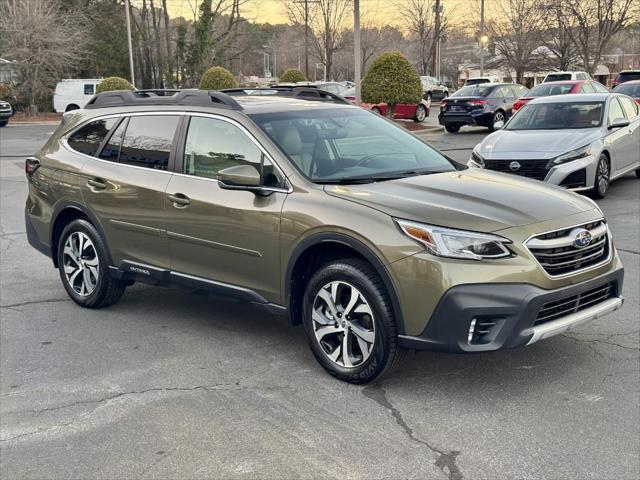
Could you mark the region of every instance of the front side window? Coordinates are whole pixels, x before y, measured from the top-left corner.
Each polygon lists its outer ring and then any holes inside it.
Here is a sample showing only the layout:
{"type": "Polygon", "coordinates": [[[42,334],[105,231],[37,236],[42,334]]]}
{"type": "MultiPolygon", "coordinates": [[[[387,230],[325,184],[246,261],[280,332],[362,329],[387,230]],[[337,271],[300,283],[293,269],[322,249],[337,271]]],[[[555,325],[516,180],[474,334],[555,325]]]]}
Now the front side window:
{"type": "Polygon", "coordinates": [[[171,115],[145,116],[131,116],[120,148],[119,163],[159,170],[167,170],[174,136],[180,117],[171,115]]]}
{"type": "Polygon", "coordinates": [[[511,119],[504,128],[507,130],[544,130],[594,128],[602,125],[603,102],[559,102],[551,103],[527,104],[515,115],[511,119]]]}
{"type": "Polygon", "coordinates": [[[625,119],[625,115],[623,110],[617,98],[612,98],[610,101],[608,116],[608,122],[610,126],[615,120],[620,118],[625,119]]]}
{"type": "Polygon", "coordinates": [[[357,108],[316,108],[297,111],[251,114],[251,118],[272,140],[305,177],[316,183],[366,183],[446,171],[455,171],[454,165],[444,156],[405,131],[377,115],[357,108]]]}
{"type": "Polygon", "coordinates": [[[70,136],[67,141],[68,145],[77,152],[92,156],[96,154],[97,150],[106,137],[119,120],[118,118],[109,118],[95,121],[88,124],[82,127],[70,136]]]}
{"type": "Polygon", "coordinates": [[[618,98],[626,113],[627,118],[630,120],[634,118],[638,115],[638,108],[634,101],[629,98],[625,97],[618,98]]]}
{"type": "Polygon", "coordinates": [[[582,85],[582,93],[595,93],[595,89],[590,83],[586,83],[582,85]]]}
{"type": "Polygon", "coordinates": [[[527,96],[532,97],[536,97],[567,94],[570,93],[574,86],[573,84],[548,84],[544,83],[537,86],[530,90],[527,96]]]}

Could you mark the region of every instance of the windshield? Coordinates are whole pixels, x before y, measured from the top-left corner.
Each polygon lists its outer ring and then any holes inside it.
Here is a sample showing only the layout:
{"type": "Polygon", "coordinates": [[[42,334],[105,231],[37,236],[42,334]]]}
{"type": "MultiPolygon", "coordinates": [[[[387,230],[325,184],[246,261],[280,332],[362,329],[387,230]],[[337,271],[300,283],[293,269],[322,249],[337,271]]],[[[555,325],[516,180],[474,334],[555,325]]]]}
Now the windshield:
{"type": "Polygon", "coordinates": [[[465,86],[475,85],[479,84],[490,83],[489,79],[470,79],[465,82],[465,86]]]}
{"type": "Polygon", "coordinates": [[[595,128],[601,126],[602,120],[603,102],[563,102],[561,103],[554,103],[526,104],[505,126],[505,130],[542,130],[595,128]]]}
{"type": "Polygon", "coordinates": [[[560,81],[565,80],[572,80],[570,72],[565,74],[550,74],[545,78],[544,82],[560,81]]]}
{"type": "Polygon", "coordinates": [[[566,94],[570,93],[574,85],[572,84],[546,84],[546,83],[537,86],[530,90],[527,96],[534,97],[546,96],[566,94]]]}
{"type": "Polygon", "coordinates": [[[617,86],[614,90],[614,92],[623,94],[628,95],[635,98],[640,97],[640,83],[624,83],[617,86]]]}
{"type": "Polygon", "coordinates": [[[452,97],[471,96],[485,96],[492,90],[493,86],[479,84],[481,85],[477,85],[465,86],[460,89],[450,96],[452,97]]]}
{"type": "Polygon", "coordinates": [[[357,108],[328,108],[316,109],[311,108],[300,111],[249,114],[252,119],[274,142],[306,178],[317,183],[366,183],[423,174],[455,170],[453,164],[441,154],[401,128],[375,114],[357,108]]]}

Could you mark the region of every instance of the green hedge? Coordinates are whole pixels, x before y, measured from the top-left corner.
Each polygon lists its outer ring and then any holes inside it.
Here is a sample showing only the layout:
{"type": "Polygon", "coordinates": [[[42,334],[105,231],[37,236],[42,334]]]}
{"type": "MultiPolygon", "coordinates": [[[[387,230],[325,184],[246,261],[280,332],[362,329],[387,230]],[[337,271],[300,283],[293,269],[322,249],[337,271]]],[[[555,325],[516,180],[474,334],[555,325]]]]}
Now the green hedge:
{"type": "Polygon", "coordinates": [[[100,93],[108,91],[121,90],[135,90],[134,86],[130,82],[123,78],[119,77],[106,77],[96,88],[96,93],[100,93]]]}
{"type": "Polygon", "coordinates": [[[199,88],[205,90],[219,90],[229,88],[236,88],[236,83],[234,77],[229,71],[222,67],[216,66],[207,70],[202,77],[199,84],[199,88]]]}
{"type": "Polygon", "coordinates": [[[279,78],[279,82],[284,83],[290,83],[303,82],[307,80],[304,74],[300,70],[296,69],[287,69],[279,78]]]}
{"type": "Polygon", "coordinates": [[[419,103],[423,95],[423,90],[420,78],[413,65],[399,52],[386,52],[376,58],[366,73],[361,84],[363,101],[367,103],[388,103],[387,113],[391,118],[395,104],[414,104],[419,103]]]}

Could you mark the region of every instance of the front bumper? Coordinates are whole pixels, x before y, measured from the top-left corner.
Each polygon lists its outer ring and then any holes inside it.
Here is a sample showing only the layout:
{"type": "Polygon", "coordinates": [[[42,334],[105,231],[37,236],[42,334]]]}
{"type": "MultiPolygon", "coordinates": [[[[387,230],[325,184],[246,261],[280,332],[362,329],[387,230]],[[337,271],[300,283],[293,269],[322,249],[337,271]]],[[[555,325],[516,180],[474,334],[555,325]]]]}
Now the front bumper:
{"type": "Polygon", "coordinates": [[[2,121],[10,119],[12,117],[13,113],[10,109],[9,111],[0,111],[0,121],[2,121]]]}
{"type": "Polygon", "coordinates": [[[542,339],[558,334],[575,325],[600,317],[621,307],[623,302],[621,295],[623,280],[623,268],[578,284],[552,290],[546,290],[532,285],[515,283],[491,284],[484,283],[455,286],[447,291],[441,299],[423,332],[417,336],[399,335],[399,344],[404,347],[419,350],[429,350],[461,353],[491,351],[528,345],[542,339]],[[584,308],[536,325],[539,312],[549,304],[560,303],[610,284],[610,296],[584,308]],[[494,323],[480,344],[470,338],[473,325],[494,323]]]}

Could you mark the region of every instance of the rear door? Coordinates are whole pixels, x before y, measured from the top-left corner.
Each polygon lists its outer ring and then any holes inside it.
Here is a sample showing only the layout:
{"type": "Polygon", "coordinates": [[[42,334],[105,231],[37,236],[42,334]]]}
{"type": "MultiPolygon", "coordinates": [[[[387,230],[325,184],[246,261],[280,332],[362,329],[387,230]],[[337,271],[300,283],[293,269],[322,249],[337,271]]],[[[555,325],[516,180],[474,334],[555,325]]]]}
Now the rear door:
{"type": "Polygon", "coordinates": [[[610,129],[614,121],[618,119],[627,119],[623,108],[617,97],[611,96],[608,103],[606,123],[608,130],[608,134],[605,140],[605,145],[607,145],[611,156],[611,174],[614,175],[625,168],[633,161],[633,157],[629,152],[631,147],[637,148],[637,145],[633,145],[632,140],[632,135],[629,135],[630,127],[625,127],[610,129]]]}
{"type": "Polygon", "coordinates": [[[166,188],[172,175],[168,168],[173,156],[173,142],[181,116],[173,114],[134,115],[124,118],[101,150],[100,158],[86,163],[83,167],[81,185],[84,202],[97,216],[107,237],[107,241],[116,265],[126,261],[162,268],[169,267],[169,258],[164,209],[166,188]]]}
{"type": "Polygon", "coordinates": [[[280,302],[280,225],[281,211],[287,194],[284,177],[267,157],[255,139],[238,123],[221,115],[189,115],[179,153],[182,159],[176,166],[177,172],[171,179],[166,194],[167,233],[171,255],[171,269],[184,279],[193,276],[221,283],[225,288],[253,290],[273,302],[280,302]],[[272,189],[268,195],[262,195],[246,190],[223,189],[217,179],[219,170],[238,165],[250,165],[262,170],[262,184],[272,189]]]}
{"type": "Polygon", "coordinates": [[[625,142],[625,147],[624,152],[621,158],[621,168],[626,168],[632,165],[637,165],[640,161],[640,118],[637,104],[630,98],[622,96],[618,98],[625,112],[626,116],[630,123],[628,127],[626,127],[627,132],[627,138],[625,142]]]}

